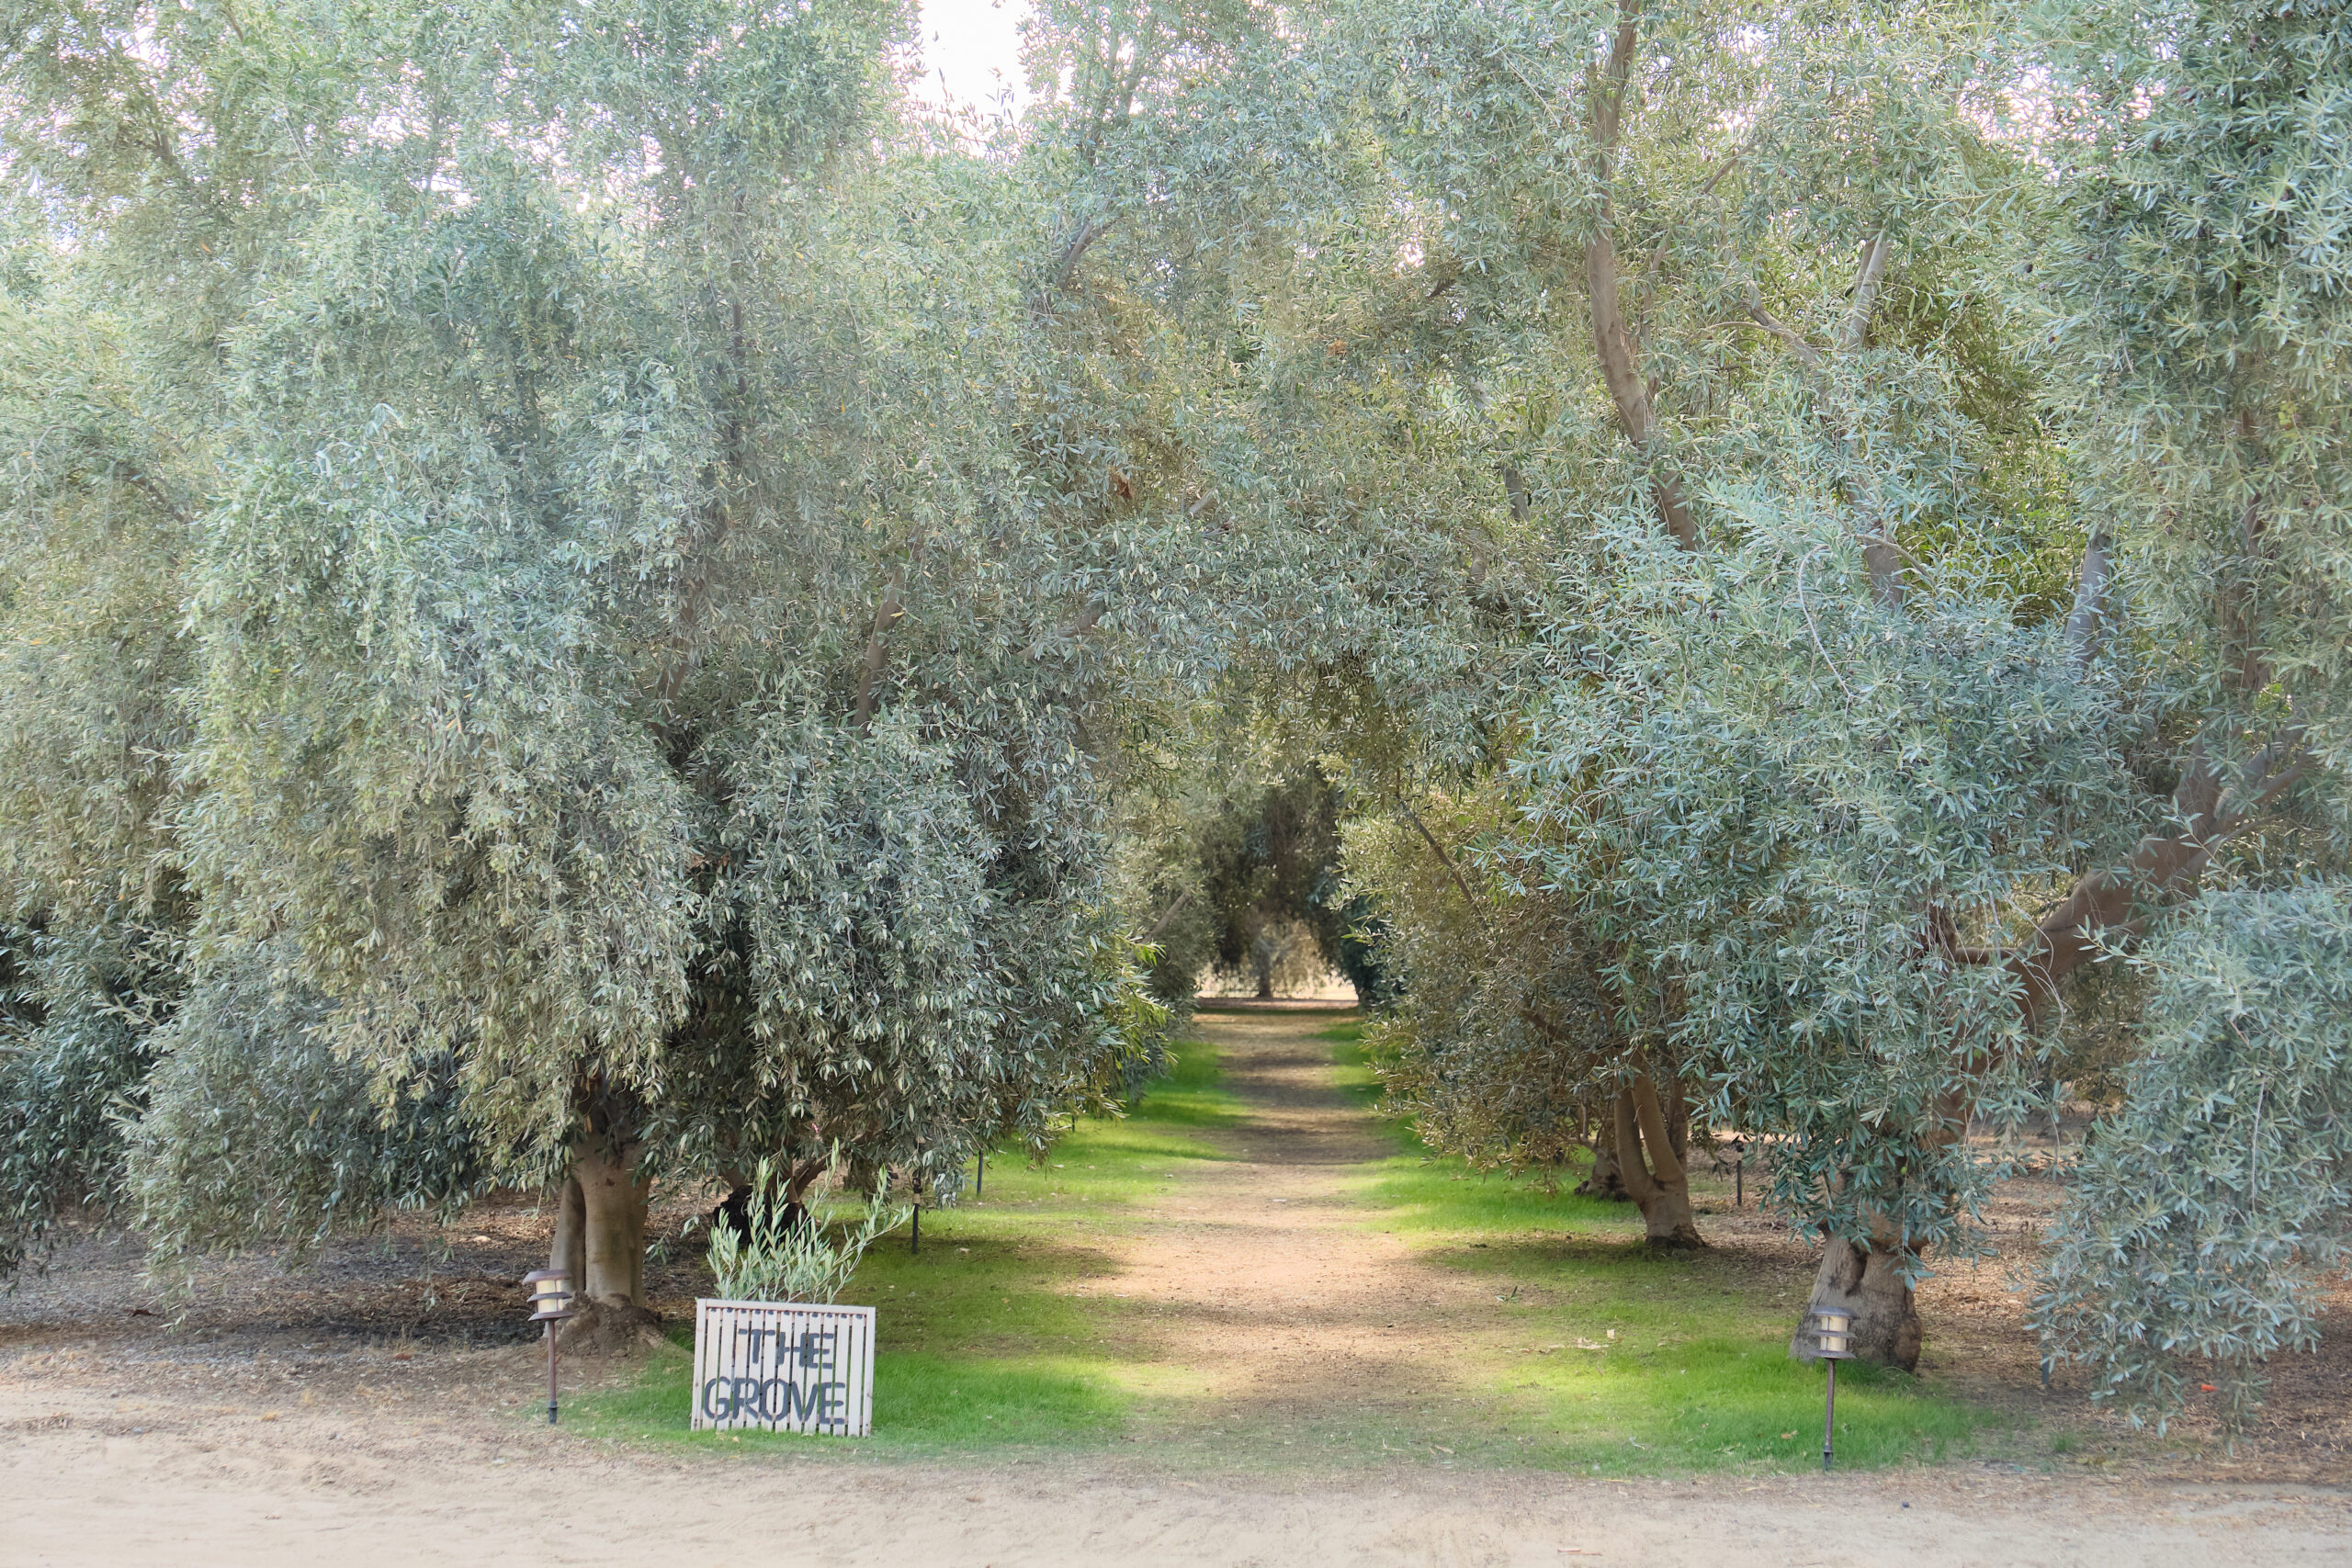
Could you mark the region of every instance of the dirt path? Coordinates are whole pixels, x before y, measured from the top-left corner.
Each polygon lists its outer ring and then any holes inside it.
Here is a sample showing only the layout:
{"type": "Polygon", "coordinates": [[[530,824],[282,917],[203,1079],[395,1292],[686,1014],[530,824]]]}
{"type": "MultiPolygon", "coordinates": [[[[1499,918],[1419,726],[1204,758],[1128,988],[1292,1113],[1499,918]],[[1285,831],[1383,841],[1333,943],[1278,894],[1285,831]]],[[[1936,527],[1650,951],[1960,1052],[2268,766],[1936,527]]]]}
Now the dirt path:
{"type": "MultiPolygon", "coordinates": [[[[1441,1470],[1419,1455],[1393,1465],[1253,1473],[1148,1452],[949,1465],[886,1464],[854,1453],[659,1452],[521,1423],[497,1406],[537,1365],[530,1347],[492,1346],[412,1359],[393,1341],[332,1357],[309,1341],[193,1342],[167,1364],[145,1349],[143,1318],[104,1337],[24,1330],[0,1381],[0,1568],[138,1562],[266,1568],[334,1561],[342,1568],[483,1561],[564,1563],[910,1565],[914,1568],[1125,1568],[1129,1565],[1554,1565],[1575,1558],[1661,1568],[1886,1568],[1912,1564],[2097,1568],[2331,1564],[2352,1560],[2352,1499],[2326,1487],[2192,1487],[1951,1470],[1814,1477],[1606,1482],[1550,1473],[1441,1470]]],[[[1295,1418],[1306,1456],[1317,1424],[1439,1386],[1452,1335],[1476,1324],[1479,1286],[1419,1262],[1346,1196],[1351,1178],[1385,1147],[1332,1083],[1320,1016],[1280,1012],[1207,1015],[1249,1121],[1220,1136],[1236,1159],[1204,1168],[1103,1236],[1117,1267],[1082,1288],[1153,1303],[1158,1356],[1254,1424],[1295,1418]]]]}
{"type": "Polygon", "coordinates": [[[1346,1195],[1350,1179],[1390,1152],[1367,1116],[1334,1084],[1329,1046],[1317,1036],[1340,1014],[1286,1011],[1204,1013],[1199,1027],[1222,1050],[1223,1083],[1248,1108],[1248,1122],[1217,1139],[1237,1159],[1204,1167],[1135,1216],[1125,1234],[1108,1238],[1119,1271],[1088,1281],[1081,1290],[1154,1303],[1163,1314],[1164,1334],[1152,1354],[1182,1370],[1192,1385],[1261,1416],[1328,1417],[1332,1411],[1402,1398],[1446,1381],[1445,1357],[1456,1335],[1474,1322],[1480,1286],[1418,1261],[1398,1239],[1367,1226],[1365,1211],[1346,1195]]]}

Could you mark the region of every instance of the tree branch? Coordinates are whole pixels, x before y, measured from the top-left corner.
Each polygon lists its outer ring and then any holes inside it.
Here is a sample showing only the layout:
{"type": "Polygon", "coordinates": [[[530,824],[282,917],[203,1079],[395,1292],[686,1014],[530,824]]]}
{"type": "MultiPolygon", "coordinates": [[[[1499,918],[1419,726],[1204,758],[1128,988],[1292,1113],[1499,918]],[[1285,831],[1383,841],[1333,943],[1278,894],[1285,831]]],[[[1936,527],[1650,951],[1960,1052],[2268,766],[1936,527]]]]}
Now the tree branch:
{"type": "MultiPolygon", "coordinates": [[[[1621,1181],[1636,1206],[1647,1206],[1661,1191],[1645,1161],[1634,1085],[1622,1085],[1614,1098],[1614,1121],[1615,1150],[1621,1181]]],[[[1634,1082],[1646,1078],[1645,1072],[1634,1082]]]]}
{"type": "Polygon", "coordinates": [[[1084,220],[1068,236],[1043,282],[1033,296],[1032,312],[1042,311],[1049,299],[1067,288],[1079,262],[1086,253],[1123,215],[1121,209],[1113,209],[1084,220]]]}
{"type": "Polygon", "coordinates": [[[1148,943],[1155,940],[1192,900],[1198,890],[1194,888],[1188,888],[1176,898],[1140,939],[1142,942],[1148,943]]]}
{"type": "Polygon", "coordinates": [[[1823,355],[1808,343],[1794,329],[1770,313],[1763,307],[1759,289],[1752,280],[1747,285],[1745,308],[1748,316],[1759,326],[1779,339],[1808,366],[1817,367],[1824,363],[1823,355]]]}
{"type": "Polygon", "coordinates": [[[1500,466],[1500,473],[1514,521],[1521,523],[1528,521],[1532,514],[1532,493],[1524,477],[1515,466],[1507,463],[1500,466]]]}
{"type": "Polygon", "coordinates": [[[190,515],[185,507],[142,468],[133,464],[118,461],[114,466],[119,477],[144,494],[175,522],[185,526],[191,521],[190,515]]]}
{"type": "Polygon", "coordinates": [[[1672,1146],[1671,1136],[1664,1118],[1656,1082],[1644,1052],[1636,1051],[1633,1059],[1636,1071],[1629,1089],[1651,1173],[1658,1186],[1671,1188],[1682,1180],[1685,1174],[1672,1146]]]}
{"type": "Polygon", "coordinates": [[[2086,671],[2098,652],[2103,628],[2104,599],[2109,570],[2109,540],[2104,525],[2095,526],[2085,546],[2078,579],[2077,592],[2064,629],[2077,674],[2086,671]]]}
{"type": "MultiPolygon", "coordinates": [[[[1657,428],[1649,389],[1640,372],[1619,292],[1616,254],[1610,228],[1613,211],[1609,190],[1637,37],[1636,21],[1623,9],[1602,73],[1602,89],[1592,94],[1596,178],[1601,194],[1584,262],[1594,343],[1605,383],[1627,436],[1639,447],[1652,447],[1657,428]]],[[[1696,547],[1696,528],[1676,478],[1654,471],[1650,483],[1662,527],[1685,549],[1696,547]]]]}
{"type": "Polygon", "coordinates": [[[1850,289],[1849,309],[1837,337],[1836,349],[1841,355],[1859,351],[1864,345],[1869,321],[1892,251],[1892,241],[1883,230],[1862,248],[1855,282],[1850,289]]]}
{"type": "Polygon", "coordinates": [[[902,601],[908,569],[902,560],[894,570],[875,616],[855,698],[853,722],[861,734],[869,732],[875,705],[876,690],[886,661],[885,636],[903,613],[902,601]]]}
{"type": "Polygon", "coordinates": [[[2025,1011],[2029,1025],[2038,1024],[2055,999],[2058,983],[2095,955],[2109,931],[2137,932],[2145,923],[2132,913],[2142,902],[2173,897],[2196,886],[2214,851],[2293,787],[2309,770],[2302,750],[2304,728],[2297,723],[2280,733],[2236,769],[2236,783],[2228,783],[2199,747],[2173,796],[2186,830],[2177,835],[2143,837],[2123,866],[2087,874],[2039,922],[2025,947],[2008,956],[2009,966],[2026,985],[2025,1011]]]}
{"type": "Polygon", "coordinates": [[[1475,921],[1483,929],[1486,923],[1485,914],[1473,895],[1456,863],[1412,809],[1398,796],[1397,802],[1398,808],[1432,851],[1455,885],[1475,921]]]}

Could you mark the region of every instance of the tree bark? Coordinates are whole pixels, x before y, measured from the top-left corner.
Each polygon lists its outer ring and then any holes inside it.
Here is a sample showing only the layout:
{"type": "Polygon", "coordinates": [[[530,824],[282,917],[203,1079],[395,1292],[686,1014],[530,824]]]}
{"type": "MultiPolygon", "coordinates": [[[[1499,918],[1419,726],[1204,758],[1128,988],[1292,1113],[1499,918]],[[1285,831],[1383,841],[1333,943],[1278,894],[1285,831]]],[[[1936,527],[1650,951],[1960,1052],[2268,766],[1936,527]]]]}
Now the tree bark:
{"type": "Polygon", "coordinates": [[[1596,1119],[1593,1141],[1593,1166],[1586,1180],[1575,1190],[1577,1194],[1615,1201],[1631,1201],[1624,1183],[1617,1152],[1613,1115],[1596,1119]]]}
{"type": "Polygon", "coordinates": [[[1603,378],[1627,437],[1652,461],[1652,495],[1663,529],[1684,549],[1695,547],[1698,533],[1678,479],[1657,465],[1657,423],[1649,387],[1640,370],[1619,292],[1617,259],[1610,227],[1614,210],[1608,193],[1638,35],[1637,23],[1629,13],[1622,12],[1600,82],[1594,85],[1592,135],[1597,182],[1602,194],[1584,258],[1593,339],[1603,378]]]}
{"type": "Polygon", "coordinates": [[[573,1179],[582,1196],[584,1219],[583,1245],[585,1282],[581,1293],[590,1299],[643,1305],[643,1261],[649,1184],[636,1175],[639,1149],[632,1144],[616,1148],[602,1140],[589,1140],[575,1153],[573,1179]]]}
{"type": "Polygon", "coordinates": [[[577,1175],[571,1173],[565,1178],[557,1199],[557,1221],[549,1254],[548,1268],[563,1271],[575,1292],[584,1290],[586,1273],[584,1200],[577,1175]]]}
{"type": "Polygon", "coordinates": [[[903,614],[903,601],[907,579],[907,566],[904,561],[896,566],[876,613],[866,650],[862,663],[854,705],[854,725],[863,734],[870,729],[879,682],[886,665],[886,636],[903,614]]]}
{"type": "MultiPolygon", "coordinates": [[[[1806,1312],[1827,1308],[1853,1314],[1851,1348],[1858,1358],[1916,1371],[1922,1342],[1922,1330],[1912,1287],[1903,1276],[1901,1250],[1894,1245],[1856,1245],[1844,1237],[1829,1237],[1806,1312]]],[[[1801,1325],[1791,1344],[1791,1356],[1807,1361],[1817,1359],[1813,1342],[1801,1325]]]]}
{"type": "Polygon", "coordinates": [[[558,1226],[558,1244],[576,1252],[581,1270],[574,1277],[578,1314],[563,1329],[560,1341],[568,1351],[589,1354],[621,1353],[661,1341],[660,1320],[645,1302],[644,1260],[650,1181],[638,1175],[639,1145],[605,1134],[588,1133],[574,1145],[573,1163],[558,1226]],[[577,1226],[569,1226],[574,1193],[578,1201],[577,1226]]]}
{"type": "Polygon", "coordinates": [[[1687,1168],[1676,1155],[1656,1087],[1645,1063],[1615,1097],[1615,1142],[1619,1168],[1625,1190],[1644,1215],[1645,1241],[1654,1247],[1698,1248],[1706,1245],[1697,1230],[1689,1190],[1687,1168]]]}

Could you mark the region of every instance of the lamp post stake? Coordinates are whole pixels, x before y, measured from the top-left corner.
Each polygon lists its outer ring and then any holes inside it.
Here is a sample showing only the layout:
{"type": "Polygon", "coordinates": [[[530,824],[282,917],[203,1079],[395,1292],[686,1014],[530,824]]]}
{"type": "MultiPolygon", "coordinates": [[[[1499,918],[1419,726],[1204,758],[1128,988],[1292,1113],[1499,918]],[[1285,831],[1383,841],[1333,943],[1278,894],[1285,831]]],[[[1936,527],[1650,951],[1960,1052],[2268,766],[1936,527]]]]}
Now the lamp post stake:
{"type": "Polygon", "coordinates": [[[570,1289],[568,1273],[559,1269],[532,1271],[524,1280],[534,1312],[531,1320],[544,1324],[548,1348],[548,1420],[551,1426],[558,1422],[558,1349],[555,1333],[559,1324],[573,1315],[573,1294],[570,1289]]]}
{"type": "Polygon", "coordinates": [[[1827,1359],[1824,1445],[1822,1457],[1825,1474],[1832,1469],[1835,1396],[1836,1359],[1827,1359]]]}
{"type": "Polygon", "coordinates": [[[1853,1314],[1832,1308],[1817,1308],[1808,1313],[1801,1332],[1812,1337],[1815,1358],[1826,1363],[1823,1462],[1825,1473],[1833,1467],[1836,1366],[1838,1360],[1852,1358],[1851,1331],[1853,1314]]]}

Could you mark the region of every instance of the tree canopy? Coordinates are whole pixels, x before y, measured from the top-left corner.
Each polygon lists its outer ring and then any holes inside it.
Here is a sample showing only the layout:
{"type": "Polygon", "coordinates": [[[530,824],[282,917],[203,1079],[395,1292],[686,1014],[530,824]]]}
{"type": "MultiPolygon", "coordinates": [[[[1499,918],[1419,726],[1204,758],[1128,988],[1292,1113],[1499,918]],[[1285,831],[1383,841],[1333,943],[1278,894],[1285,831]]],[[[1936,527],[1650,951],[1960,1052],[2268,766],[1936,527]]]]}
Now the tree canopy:
{"type": "Polygon", "coordinates": [[[9,896],[0,1121],[11,1264],[61,1202],[102,1200],[182,1249],[301,1235],[521,1179],[552,1184],[593,1294],[634,1300],[648,1181],[888,1173],[949,1187],[977,1148],[1046,1139],[1145,1064],[1204,958],[1238,965],[1265,919],[1307,917],[1327,956],[1369,942],[1388,1092],[1435,1144],[1497,1166],[1553,1167],[1588,1140],[1661,1245],[1702,1245],[1685,1172],[1691,1122],[1769,1136],[1773,1202],[1826,1244],[1814,1299],[1857,1310],[1870,1355],[1917,1359],[1916,1280],[1957,1249],[2004,1158],[1970,1132],[2015,1122],[2110,1047],[2120,1064],[2036,1307],[2048,1355],[2088,1359],[2102,1391],[2160,1410],[2190,1357],[2250,1403],[2267,1354],[2311,1340],[2313,1280],[2339,1258],[2346,784],[2346,128],[2352,21],[2333,0],[1904,5],[1043,3],[1024,35],[1035,101],[1019,119],[938,118],[907,97],[909,10],[885,2],[175,6],[51,0],[0,22],[8,257],[1,291],[0,852],[9,896]]]}

